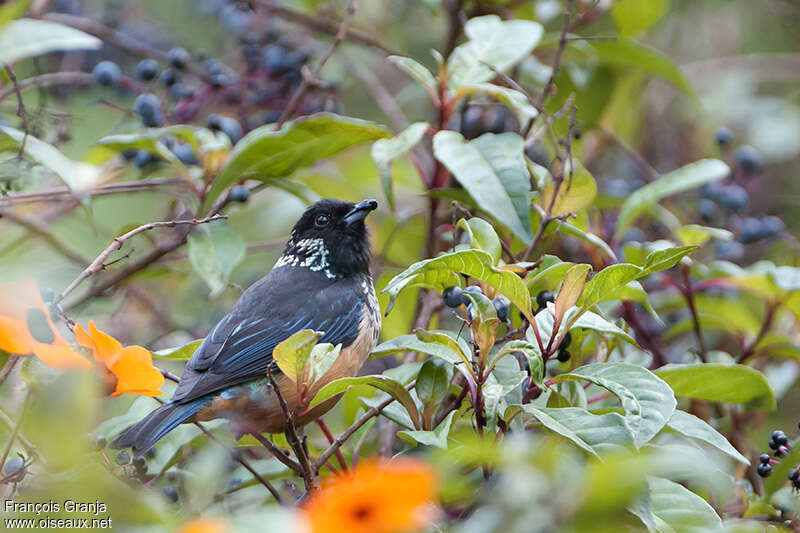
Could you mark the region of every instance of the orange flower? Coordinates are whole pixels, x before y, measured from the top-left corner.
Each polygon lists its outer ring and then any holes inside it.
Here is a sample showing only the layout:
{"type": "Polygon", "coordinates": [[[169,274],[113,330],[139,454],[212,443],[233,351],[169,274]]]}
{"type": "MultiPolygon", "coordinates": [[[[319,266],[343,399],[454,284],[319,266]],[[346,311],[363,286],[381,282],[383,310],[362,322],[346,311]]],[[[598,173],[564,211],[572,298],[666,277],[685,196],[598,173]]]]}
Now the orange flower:
{"type": "Polygon", "coordinates": [[[79,344],[92,349],[94,358],[97,362],[102,363],[111,374],[110,379],[117,381],[112,396],[118,396],[124,393],[134,393],[147,396],[158,396],[162,393],[159,389],[164,383],[164,376],[153,366],[151,353],[143,347],[134,345],[125,347],[117,340],[111,336],[101,331],[90,320],[88,333],[80,325],[76,324],[74,332],[79,344]]]}
{"type": "Polygon", "coordinates": [[[227,533],[229,530],[225,522],[220,519],[213,517],[200,517],[189,521],[180,528],[177,533],[227,533]]]}
{"type": "Polygon", "coordinates": [[[0,285],[0,350],[17,355],[34,355],[51,367],[62,369],[88,369],[92,366],[89,361],[74,351],[58,332],[42,299],[35,280],[30,276],[16,282],[0,285]]]}
{"type": "Polygon", "coordinates": [[[434,472],[427,464],[415,459],[402,458],[393,460],[375,460],[364,463],[348,473],[324,480],[320,491],[312,496],[304,509],[312,533],[396,533],[421,529],[429,525],[435,517],[433,499],[438,488],[438,481],[434,472]]]}

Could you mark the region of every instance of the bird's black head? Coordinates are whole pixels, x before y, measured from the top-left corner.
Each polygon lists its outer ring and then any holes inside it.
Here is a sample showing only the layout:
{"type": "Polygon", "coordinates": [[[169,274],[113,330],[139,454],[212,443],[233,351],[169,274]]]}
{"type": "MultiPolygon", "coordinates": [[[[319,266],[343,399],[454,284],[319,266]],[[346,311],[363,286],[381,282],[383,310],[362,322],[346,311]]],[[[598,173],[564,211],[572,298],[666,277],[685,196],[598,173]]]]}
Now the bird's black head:
{"type": "Polygon", "coordinates": [[[369,272],[369,242],[368,233],[364,220],[369,213],[377,208],[377,200],[364,200],[357,204],[333,199],[323,199],[310,206],[295,225],[283,255],[275,266],[291,265],[305,267],[323,272],[330,278],[350,276],[356,274],[369,272]]]}

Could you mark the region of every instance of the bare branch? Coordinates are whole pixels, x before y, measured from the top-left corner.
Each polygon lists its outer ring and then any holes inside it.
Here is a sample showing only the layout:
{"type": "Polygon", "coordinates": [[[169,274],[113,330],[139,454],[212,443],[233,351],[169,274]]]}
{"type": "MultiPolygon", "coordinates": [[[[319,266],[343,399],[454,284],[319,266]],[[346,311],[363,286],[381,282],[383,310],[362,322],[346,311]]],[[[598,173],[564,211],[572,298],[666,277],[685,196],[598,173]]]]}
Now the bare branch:
{"type": "Polygon", "coordinates": [[[31,77],[19,81],[17,85],[0,90],[0,101],[15,93],[34,87],[44,87],[54,85],[88,85],[92,83],[92,74],[83,72],[54,72],[31,77]]]}
{"type": "MultiPolygon", "coordinates": [[[[96,188],[84,193],[90,197],[101,196],[133,192],[142,192],[161,187],[173,185],[185,184],[186,180],[179,178],[160,178],[156,179],[111,184],[96,188]]],[[[65,187],[59,187],[33,192],[10,193],[0,196],[0,207],[8,207],[30,203],[47,202],[56,199],[71,199],[77,202],[78,200],[74,192],[65,187]]]]}

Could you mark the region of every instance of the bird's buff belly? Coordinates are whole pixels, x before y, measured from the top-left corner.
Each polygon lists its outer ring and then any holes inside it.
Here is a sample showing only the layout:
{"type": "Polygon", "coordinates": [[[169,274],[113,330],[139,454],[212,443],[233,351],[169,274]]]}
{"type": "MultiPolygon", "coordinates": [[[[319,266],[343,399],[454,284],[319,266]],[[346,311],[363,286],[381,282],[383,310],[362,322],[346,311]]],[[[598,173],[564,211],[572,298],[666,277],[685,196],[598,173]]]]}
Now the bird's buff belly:
{"type": "MultiPolygon", "coordinates": [[[[212,402],[194,417],[194,421],[204,421],[225,417],[231,421],[233,430],[238,436],[253,432],[270,433],[283,432],[286,426],[286,415],[267,377],[227,389],[213,398],[212,402]]],[[[356,341],[347,347],[342,349],[335,363],[323,377],[313,384],[305,400],[311,400],[323,386],[337,379],[355,376],[376,343],[377,337],[370,328],[364,328],[356,341]]],[[[315,406],[310,410],[299,404],[298,389],[297,384],[278,371],[273,377],[279,388],[282,397],[297,426],[302,426],[320,417],[333,407],[341,395],[332,398],[315,406]]]]}

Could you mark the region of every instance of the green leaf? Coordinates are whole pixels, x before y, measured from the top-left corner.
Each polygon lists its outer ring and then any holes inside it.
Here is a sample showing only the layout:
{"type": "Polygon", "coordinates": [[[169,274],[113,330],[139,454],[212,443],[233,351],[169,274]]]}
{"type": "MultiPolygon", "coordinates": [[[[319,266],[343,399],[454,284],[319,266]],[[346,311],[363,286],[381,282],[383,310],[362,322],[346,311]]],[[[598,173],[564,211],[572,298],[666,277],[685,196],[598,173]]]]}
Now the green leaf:
{"type": "Polygon", "coordinates": [[[673,267],[676,264],[684,257],[698,248],[696,245],[691,245],[654,251],[648,254],[641,272],[640,278],[655,272],[666,270],[673,267]]]}
{"type": "Polygon", "coordinates": [[[520,407],[527,413],[532,415],[550,430],[566,438],[593,455],[597,456],[607,452],[619,452],[621,448],[632,448],[634,443],[633,436],[625,418],[618,413],[594,414],[584,409],[575,407],[553,408],[547,408],[537,407],[531,404],[526,404],[520,407]]]}
{"type": "Polygon", "coordinates": [[[641,213],[664,198],[684,191],[698,187],[706,183],[720,180],[726,177],[730,171],[729,167],[722,161],[714,159],[703,159],[687,165],[662,176],[658,179],[636,190],[626,199],[621,208],[617,221],[614,237],[619,239],[641,213]]]}
{"type": "Polygon", "coordinates": [[[521,240],[527,244],[531,244],[533,237],[530,222],[530,207],[529,200],[530,182],[523,154],[523,139],[517,133],[504,133],[499,135],[488,133],[474,140],[467,142],[461,134],[448,130],[443,130],[434,135],[433,146],[435,157],[446,166],[482,209],[508,228],[521,240]]]}
{"type": "Polygon", "coordinates": [[[390,395],[402,405],[410,415],[416,429],[420,429],[419,416],[416,404],[408,391],[402,384],[386,376],[380,375],[371,375],[367,376],[343,378],[331,382],[327,384],[321,389],[310,403],[308,408],[310,409],[328,399],[345,392],[354,386],[361,385],[368,385],[383,391],[390,395]]]}
{"type": "Polygon", "coordinates": [[[188,236],[189,259],[194,269],[205,281],[211,290],[210,296],[215,297],[227,287],[232,271],[244,258],[246,250],[246,245],[242,236],[233,228],[225,224],[212,223],[199,226],[188,236]]]}
{"type": "Polygon", "coordinates": [[[339,356],[342,345],[340,344],[335,345],[328,343],[319,343],[313,347],[306,363],[305,369],[307,382],[313,384],[325,375],[331,368],[339,356]]]}
{"type": "Polygon", "coordinates": [[[27,18],[7,22],[0,30],[0,64],[12,64],[22,59],[36,56],[50,52],[76,50],[91,50],[98,49],[103,45],[101,40],[84,32],[59,23],[27,18]]]}
{"type": "Polygon", "coordinates": [[[400,56],[390,56],[386,59],[422,85],[427,91],[434,102],[438,102],[438,84],[432,73],[423,65],[411,58],[400,56]]]}
{"type": "Polygon", "coordinates": [[[25,14],[32,1],[33,0],[12,0],[0,6],[0,29],[2,29],[5,25],[11,21],[19,18],[25,14]]]}
{"type": "Polygon", "coordinates": [[[624,289],[631,282],[639,277],[642,269],[635,265],[625,263],[608,266],[600,271],[590,280],[586,283],[579,301],[580,308],[587,309],[601,302],[615,299],[617,291],[624,289]]]}
{"type": "Polygon", "coordinates": [[[667,365],[657,370],[656,374],[671,386],[677,396],[682,397],[701,399],[718,402],[741,404],[763,409],[772,410],[776,408],[776,401],[772,390],[765,376],[757,370],[744,365],[730,365],[714,363],[691,365],[667,365]]]}
{"type": "Polygon", "coordinates": [[[0,125],[0,138],[3,134],[18,145],[22,145],[24,139],[23,154],[44,167],[56,174],[71,191],[78,192],[88,190],[97,184],[101,172],[99,168],[90,164],[71,160],[55,147],[31,135],[25,136],[24,132],[10,127],[0,125]]]}
{"type": "Polygon", "coordinates": [[[312,350],[320,337],[325,332],[319,332],[309,329],[305,329],[297,332],[275,346],[273,353],[273,358],[283,374],[297,384],[304,374],[304,368],[312,350]]]}
{"type": "Polygon", "coordinates": [[[531,378],[534,383],[541,386],[543,381],[544,366],[541,352],[537,344],[522,340],[511,340],[506,343],[492,355],[488,368],[493,369],[501,359],[506,355],[518,352],[524,354],[529,364],[531,378]]]}
{"type": "MultiPolygon", "coordinates": [[[[576,168],[570,174],[568,161],[563,180],[560,186],[551,212],[552,216],[561,216],[577,212],[590,205],[596,196],[597,188],[595,180],[577,159],[572,161],[576,168]]],[[[555,189],[555,183],[550,183],[542,192],[541,206],[545,211],[549,208],[555,189]]]]}
{"type": "Polygon", "coordinates": [[[429,126],[427,122],[418,122],[411,125],[391,139],[379,139],[372,145],[371,154],[379,173],[381,180],[381,184],[383,188],[391,209],[394,209],[394,198],[392,184],[392,173],[391,164],[393,160],[405,154],[421,140],[429,126]]]}
{"type": "Polygon", "coordinates": [[[521,122],[525,122],[537,116],[538,112],[531,104],[526,96],[517,90],[488,83],[479,83],[477,84],[467,84],[460,86],[457,92],[458,97],[477,94],[485,94],[489,96],[494,100],[501,102],[516,112],[521,122]]]}
{"type": "Polygon", "coordinates": [[[471,248],[486,251],[492,258],[495,265],[501,259],[502,251],[500,240],[491,224],[480,218],[475,217],[468,219],[460,219],[456,225],[464,230],[470,238],[471,248]]]}
{"type": "Polygon", "coordinates": [[[204,339],[198,339],[178,347],[169,348],[156,351],[151,353],[154,357],[162,359],[188,360],[202,343],[204,339]]]}
{"type": "Polygon", "coordinates": [[[661,18],[666,10],[668,4],[667,0],[649,0],[645,1],[637,0],[616,0],[611,9],[611,13],[619,32],[621,36],[632,36],[642,32],[650,27],[661,18]]]}
{"type": "Polygon", "coordinates": [[[439,425],[434,430],[430,431],[419,430],[413,431],[404,430],[398,431],[397,436],[410,444],[415,445],[419,444],[427,446],[433,446],[442,449],[447,449],[448,445],[448,438],[452,424],[456,411],[451,411],[439,425]]]}
{"type": "Polygon", "coordinates": [[[412,351],[427,354],[442,359],[455,367],[468,378],[472,379],[471,371],[472,367],[469,356],[470,352],[469,346],[462,340],[457,341],[444,333],[435,331],[429,332],[421,330],[417,330],[415,335],[403,335],[379,345],[371,352],[371,357],[379,357],[405,351],[412,351]]]}
{"type": "Polygon", "coordinates": [[[502,21],[496,14],[470,18],[465,24],[464,31],[469,40],[456,48],[450,56],[447,63],[448,83],[450,87],[457,88],[463,85],[481,83],[491,80],[496,75],[488,65],[499,71],[504,72],[529,55],[542,38],[543,26],[536,22],[521,20],[502,21]]]}
{"type": "Polygon", "coordinates": [[[664,427],[676,409],[675,395],[668,385],[653,373],[641,366],[625,363],[595,363],[580,367],[569,373],[556,376],[554,380],[586,380],[610,391],[618,397],[625,412],[625,417],[634,437],[634,443],[637,448],[647,443],[664,427]]]}
{"type": "Polygon", "coordinates": [[[714,509],[702,498],[681,485],[666,479],[651,476],[648,480],[649,488],[649,503],[650,509],[657,519],[666,524],[667,528],[659,527],[659,531],[672,531],[684,533],[708,533],[722,530],[722,522],[714,509]]]}
{"type": "Polygon", "coordinates": [[[612,41],[598,41],[591,44],[595,57],[605,64],[620,67],[631,67],[661,77],[670,81],[679,89],[690,96],[694,95],[692,88],[688,81],[679,68],[671,59],[655,49],[637,42],[632,39],[623,37],[612,41]]]}
{"type": "Polygon", "coordinates": [[[441,363],[433,359],[429,359],[423,363],[418,375],[415,385],[415,389],[420,400],[426,405],[438,404],[443,401],[448,392],[449,386],[449,375],[446,367],[441,363]]]}
{"type": "Polygon", "coordinates": [[[585,264],[575,264],[567,273],[556,297],[554,305],[554,310],[555,322],[560,324],[567,310],[573,307],[580,297],[586,282],[586,277],[592,266],[585,264]]]}
{"type": "Polygon", "coordinates": [[[578,319],[571,324],[571,329],[576,328],[586,328],[601,333],[613,335],[623,340],[636,347],[639,347],[634,338],[628,333],[614,324],[610,322],[601,316],[590,311],[586,311],[581,314],[578,319]]]}
{"type": "Polygon", "coordinates": [[[479,250],[465,250],[441,255],[415,263],[403,272],[392,278],[382,292],[388,293],[391,300],[386,312],[388,313],[400,291],[407,286],[417,285],[441,291],[446,287],[455,285],[462,286],[464,281],[459,274],[466,275],[480,280],[493,287],[510,300],[527,317],[532,321],[529,292],[519,275],[493,267],[491,255],[479,250]]]}
{"type": "Polygon", "coordinates": [[[568,222],[558,219],[556,231],[565,233],[583,241],[602,251],[604,253],[613,261],[617,261],[617,257],[612,248],[600,237],[591,232],[585,231],[568,222]]]}
{"type": "Polygon", "coordinates": [[[701,246],[713,238],[720,240],[733,240],[733,233],[725,229],[705,226],[694,224],[689,224],[680,227],[675,233],[676,237],[685,245],[696,245],[701,246]]]}
{"type": "Polygon", "coordinates": [[[142,133],[128,134],[121,134],[109,136],[100,139],[96,144],[103,146],[112,150],[120,151],[130,149],[145,150],[157,155],[166,161],[172,166],[185,174],[187,173],[185,166],[166,145],[162,143],[159,138],[163,133],[157,133],[157,130],[149,130],[142,133]]]}
{"type": "Polygon", "coordinates": [[[225,189],[232,184],[245,178],[265,179],[289,176],[298,169],[310,166],[318,160],[329,157],[349,147],[362,142],[390,137],[389,131],[383,127],[374,123],[328,113],[319,113],[284,124],[277,132],[271,124],[254,129],[237,143],[220,173],[215,180],[205,200],[205,209],[209,208],[225,189]]]}
{"type": "Polygon", "coordinates": [[[748,466],[750,465],[750,461],[745,457],[729,443],[727,439],[707,423],[701,419],[689,413],[679,410],[675,410],[667,425],[669,428],[690,438],[697,439],[717,448],[724,453],[748,466]]]}

